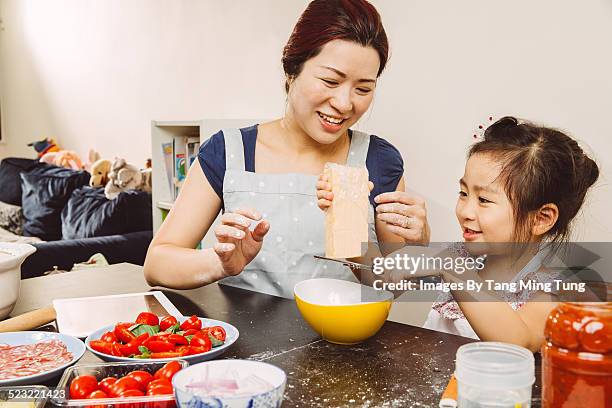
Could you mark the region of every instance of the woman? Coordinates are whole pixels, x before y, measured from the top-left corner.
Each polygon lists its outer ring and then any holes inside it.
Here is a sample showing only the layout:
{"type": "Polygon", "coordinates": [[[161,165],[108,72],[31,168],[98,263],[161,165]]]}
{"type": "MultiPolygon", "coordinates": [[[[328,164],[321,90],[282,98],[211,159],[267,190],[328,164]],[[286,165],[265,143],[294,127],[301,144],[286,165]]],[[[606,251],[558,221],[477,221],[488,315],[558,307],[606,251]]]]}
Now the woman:
{"type": "Polygon", "coordinates": [[[367,167],[373,184],[370,212],[370,241],[428,243],[429,233],[423,199],[404,193],[403,162],[398,151],[383,139],[349,130],[370,107],[378,78],[384,69],[388,56],[387,38],[377,10],[365,0],[316,0],[311,2],[298,21],[284,49],[282,61],[286,79],[287,105],[284,118],[243,129],[228,129],[215,134],[202,145],[198,160],[191,168],[174,206],[150,246],[144,268],[147,281],[151,284],[181,289],[197,287],[223,279],[225,284],[285,297],[292,297],[294,283],[313,277],[333,277],[354,280],[351,270],[339,264],[315,260],[312,255],[324,253],[324,216],[317,205],[329,198],[324,191],[317,196],[317,177],[327,162],[367,167]],[[213,248],[194,250],[222,209],[221,224],[214,230],[218,241],[213,248]],[[373,202],[387,204],[374,222],[373,202]]]}

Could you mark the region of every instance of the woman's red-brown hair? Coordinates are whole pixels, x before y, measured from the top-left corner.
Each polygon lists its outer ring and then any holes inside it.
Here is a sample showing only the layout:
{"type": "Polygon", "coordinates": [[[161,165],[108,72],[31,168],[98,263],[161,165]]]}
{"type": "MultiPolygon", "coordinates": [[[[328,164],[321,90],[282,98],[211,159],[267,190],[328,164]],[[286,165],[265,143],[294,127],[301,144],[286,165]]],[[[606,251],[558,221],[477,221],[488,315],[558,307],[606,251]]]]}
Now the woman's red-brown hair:
{"type": "Polygon", "coordinates": [[[283,51],[282,64],[287,80],[285,84],[286,91],[288,91],[290,80],[296,77],[301,73],[304,63],[309,59],[317,55],[325,44],[334,40],[342,40],[354,42],[365,47],[373,47],[379,55],[380,63],[377,77],[383,72],[388,58],[389,49],[387,37],[379,14],[373,5],[364,0],[314,0],[307,7],[300,17],[283,51]]]}

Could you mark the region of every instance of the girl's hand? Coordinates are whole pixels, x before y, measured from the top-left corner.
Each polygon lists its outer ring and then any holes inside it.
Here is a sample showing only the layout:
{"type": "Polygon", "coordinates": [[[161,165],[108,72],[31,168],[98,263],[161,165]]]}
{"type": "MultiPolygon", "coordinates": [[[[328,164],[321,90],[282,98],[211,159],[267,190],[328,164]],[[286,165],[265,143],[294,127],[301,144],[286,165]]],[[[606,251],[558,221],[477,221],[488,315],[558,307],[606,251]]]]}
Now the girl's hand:
{"type": "Polygon", "coordinates": [[[234,212],[226,212],[221,217],[221,224],[215,230],[215,234],[219,242],[214,245],[214,250],[221,262],[225,273],[228,276],[239,275],[247,264],[251,262],[261,249],[264,237],[269,230],[270,226],[267,220],[262,220],[252,232],[249,227],[253,221],[260,221],[262,216],[255,211],[250,209],[238,209],[234,212]]]}
{"type": "MultiPolygon", "coordinates": [[[[318,179],[316,186],[317,204],[321,210],[326,211],[331,205],[333,198],[333,193],[331,190],[331,186],[326,175],[321,174],[318,179]]],[[[371,192],[374,186],[374,185],[370,180],[368,183],[369,191],[371,192]]]]}
{"type": "Polygon", "coordinates": [[[395,191],[381,194],[375,197],[375,201],[378,205],[376,209],[376,215],[377,219],[387,224],[387,228],[393,233],[403,238],[406,243],[413,244],[425,245],[429,243],[430,231],[427,221],[427,215],[425,201],[419,196],[401,191],[395,191]]]}

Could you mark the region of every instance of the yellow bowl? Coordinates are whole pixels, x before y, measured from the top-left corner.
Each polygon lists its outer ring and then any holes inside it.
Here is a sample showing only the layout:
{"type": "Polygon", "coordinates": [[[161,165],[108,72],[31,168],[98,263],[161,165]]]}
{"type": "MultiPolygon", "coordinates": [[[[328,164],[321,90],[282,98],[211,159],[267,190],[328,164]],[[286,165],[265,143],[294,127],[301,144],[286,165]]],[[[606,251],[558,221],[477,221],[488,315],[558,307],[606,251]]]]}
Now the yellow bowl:
{"type": "Polygon", "coordinates": [[[392,292],[378,290],[353,282],[334,279],[320,278],[305,280],[295,285],[294,290],[295,299],[300,312],[309,325],[327,341],[339,344],[355,344],[363,341],[377,333],[387,319],[393,300],[392,292]]]}

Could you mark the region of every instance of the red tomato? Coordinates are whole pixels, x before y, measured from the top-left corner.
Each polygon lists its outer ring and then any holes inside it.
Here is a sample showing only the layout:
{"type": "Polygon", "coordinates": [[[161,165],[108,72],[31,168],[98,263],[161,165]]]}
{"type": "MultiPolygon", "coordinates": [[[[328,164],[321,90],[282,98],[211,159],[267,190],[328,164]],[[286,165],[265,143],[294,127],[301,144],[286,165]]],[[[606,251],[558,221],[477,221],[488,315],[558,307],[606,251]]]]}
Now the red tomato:
{"type": "Polygon", "coordinates": [[[172,316],[167,316],[163,318],[162,318],[160,322],[159,321],[160,330],[163,331],[167,330],[168,328],[173,326],[177,324],[178,322],[176,318],[172,316]]]}
{"type": "Polygon", "coordinates": [[[137,390],[140,388],[140,384],[133,378],[125,376],[116,381],[111,387],[111,395],[119,396],[123,392],[127,390],[137,390]]]}
{"type": "Polygon", "coordinates": [[[201,325],[201,321],[197,316],[193,315],[192,315],[185,321],[180,325],[181,330],[187,330],[191,329],[200,330],[202,326],[201,325]]]}
{"type": "Polygon", "coordinates": [[[189,355],[189,351],[190,347],[188,345],[184,345],[182,346],[178,346],[175,350],[175,352],[179,353],[181,356],[188,355],[189,355]]]}
{"type": "Polygon", "coordinates": [[[93,391],[87,398],[88,399],[97,399],[108,398],[108,396],[104,391],[100,390],[95,390],[97,391],[93,391]]]}
{"type": "Polygon", "coordinates": [[[123,343],[128,343],[136,339],[135,335],[129,331],[129,327],[124,326],[120,324],[119,324],[115,326],[114,333],[118,340],[122,342],[123,343]]]}
{"type": "Polygon", "coordinates": [[[92,349],[101,353],[108,354],[112,354],[112,345],[115,343],[111,343],[100,340],[91,340],[89,344],[89,345],[92,349]]]}
{"type": "Polygon", "coordinates": [[[170,352],[155,352],[151,353],[150,358],[155,359],[168,359],[180,357],[184,355],[180,352],[172,351],[170,352]]]}
{"type": "Polygon", "coordinates": [[[151,382],[147,387],[146,394],[147,396],[154,395],[168,395],[173,394],[173,389],[171,384],[169,380],[163,379],[158,379],[151,382]]]}
{"type": "Polygon", "coordinates": [[[201,334],[203,335],[196,335],[191,339],[190,346],[195,347],[201,348],[205,351],[203,352],[209,351],[212,347],[212,341],[207,337],[209,336],[201,334]]]}
{"type": "Polygon", "coordinates": [[[189,346],[189,351],[187,355],[194,355],[203,353],[207,351],[209,351],[205,349],[200,347],[189,346]]]}
{"type": "Polygon", "coordinates": [[[71,382],[70,387],[70,398],[75,399],[84,399],[88,397],[92,392],[98,390],[98,381],[94,376],[90,375],[83,375],[75,377],[71,382]]]}
{"type": "Polygon", "coordinates": [[[157,379],[165,379],[170,381],[176,372],[177,372],[182,368],[180,363],[177,361],[171,361],[166,363],[163,367],[156,371],[154,378],[157,379]]]}
{"type": "Polygon", "coordinates": [[[168,341],[173,343],[176,345],[187,345],[190,343],[189,342],[183,335],[175,334],[170,334],[172,335],[168,336],[168,341]]]}
{"type": "Polygon", "coordinates": [[[110,390],[111,386],[117,381],[117,378],[113,377],[106,377],[98,383],[98,388],[107,394],[107,395],[112,396],[112,394],[110,390]]]}
{"type": "Polygon", "coordinates": [[[136,380],[139,384],[139,388],[141,391],[145,391],[147,386],[153,379],[153,375],[145,371],[140,370],[136,370],[131,372],[125,377],[130,377],[136,380]]]}
{"type": "Polygon", "coordinates": [[[144,396],[145,394],[141,391],[137,389],[128,389],[123,391],[119,394],[117,396],[121,398],[131,397],[144,396]]]}
{"type": "Polygon", "coordinates": [[[191,329],[187,329],[189,330],[184,331],[183,336],[184,336],[194,335],[199,332],[199,330],[191,329]]]}
{"type": "Polygon", "coordinates": [[[118,346],[120,350],[122,356],[128,357],[135,354],[140,354],[139,348],[138,350],[139,345],[134,342],[130,342],[130,343],[123,345],[124,344],[119,344],[118,346]]]}
{"type": "Polygon", "coordinates": [[[104,333],[100,339],[102,341],[110,343],[114,343],[118,341],[114,333],[115,332],[110,331],[105,333],[104,333]]]}
{"type": "Polygon", "coordinates": [[[212,336],[221,341],[225,341],[226,337],[226,332],[223,327],[219,326],[212,326],[214,327],[210,327],[208,331],[212,336]]]}
{"type": "Polygon", "coordinates": [[[148,312],[141,312],[136,319],[136,323],[149,325],[151,326],[155,326],[159,324],[159,318],[155,314],[148,312]]]}
{"type": "Polygon", "coordinates": [[[155,341],[149,341],[146,346],[150,351],[155,353],[164,352],[168,352],[173,351],[175,347],[172,343],[165,341],[157,341],[153,340],[155,341]]]}

